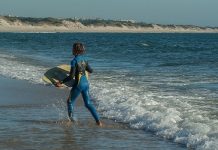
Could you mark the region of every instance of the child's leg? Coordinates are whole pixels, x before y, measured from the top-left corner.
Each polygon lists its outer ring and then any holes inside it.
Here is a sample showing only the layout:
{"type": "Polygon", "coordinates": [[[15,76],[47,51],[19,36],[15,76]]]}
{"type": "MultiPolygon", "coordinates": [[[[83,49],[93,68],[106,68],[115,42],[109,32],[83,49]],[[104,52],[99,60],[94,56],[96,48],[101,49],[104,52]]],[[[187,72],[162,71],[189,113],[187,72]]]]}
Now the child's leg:
{"type": "Polygon", "coordinates": [[[90,99],[88,88],[82,91],[82,95],[85,105],[91,113],[94,118],[96,122],[97,122],[101,121],[99,119],[99,117],[94,106],[93,105],[90,99]]]}
{"type": "Polygon", "coordinates": [[[73,87],[71,90],[70,94],[67,100],[68,114],[68,115],[70,118],[74,116],[72,116],[73,114],[73,112],[74,104],[76,100],[80,93],[80,91],[77,87],[73,87]]]}
{"type": "Polygon", "coordinates": [[[71,100],[71,94],[69,94],[69,96],[67,100],[67,103],[68,115],[70,117],[73,111],[73,108],[71,100]]]}

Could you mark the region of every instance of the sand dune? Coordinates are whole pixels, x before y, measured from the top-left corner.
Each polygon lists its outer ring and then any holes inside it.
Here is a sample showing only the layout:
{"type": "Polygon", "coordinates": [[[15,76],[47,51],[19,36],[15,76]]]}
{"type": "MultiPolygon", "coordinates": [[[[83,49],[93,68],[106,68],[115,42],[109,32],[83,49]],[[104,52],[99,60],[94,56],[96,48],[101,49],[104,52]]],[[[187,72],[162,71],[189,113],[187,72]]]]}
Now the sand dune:
{"type": "Polygon", "coordinates": [[[79,20],[60,19],[50,18],[32,18],[16,17],[0,16],[0,32],[128,32],[139,33],[160,33],[165,32],[174,33],[216,33],[218,32],[218,28],[205,27],[201,27],[189,25],[168,25],[148,24],[144,24],[146,23],[138,25],[137,23],[134,23],[126,21],[111,21],[111,20],[106,22],[105,20],[91,20],[91,23],[86,24],[79,20]]]}

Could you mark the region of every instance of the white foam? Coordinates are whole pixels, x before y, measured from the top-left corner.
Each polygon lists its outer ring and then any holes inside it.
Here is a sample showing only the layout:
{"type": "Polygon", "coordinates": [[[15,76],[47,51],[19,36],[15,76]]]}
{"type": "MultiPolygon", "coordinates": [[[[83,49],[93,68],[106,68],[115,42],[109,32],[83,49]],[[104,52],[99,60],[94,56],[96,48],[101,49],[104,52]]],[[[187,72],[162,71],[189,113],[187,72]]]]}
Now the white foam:
{"type": "Polygon", "coordinates": [[[41,66],[35,66],[25,63],[26,62],[17,61],[15,56],[11,55],[0,54],[0,74],[4,76],[17,79],[26,80],[30,82],[37,83],[43,83],[43,81],[41,79],[44,73],[47,68],[45,68],[41,66]]]}
{"type": "Polygon", "coordinates": [[[146,130],[154,132],[155,134],[164,138],[170,139],[175,142],[183,144],[190,148],[203,149],[217,149],[217,144],[218,134],[213,136],[213,133],[218,133],[218,128],[215,128],[213,124],[218,125],[218,120],[213,120],[208,117],[209,115],[206,111],[200,110],[195,106],[192,106],[189,102],[190,99],[194,99],[198,100],[198,97],[192,96],[186,96],[173,93],[167,93],[170,95],[156,91],[150,91],[147,88],[140,85],[134,87],[133,84],[130,84],[128,79],[118,79],[115,81],[104,80],[103,77],[97,77],[92,79],[91,92],[96,100],[98,105],[98,109],[102,114],[105,117],[126,123],[133,128],[146,130]]]}
{"type": "Polygon", "coordinates": [[[149,45],[150,44],[144,43],[142,43],[143,46],[148,47],[149,45]]]}

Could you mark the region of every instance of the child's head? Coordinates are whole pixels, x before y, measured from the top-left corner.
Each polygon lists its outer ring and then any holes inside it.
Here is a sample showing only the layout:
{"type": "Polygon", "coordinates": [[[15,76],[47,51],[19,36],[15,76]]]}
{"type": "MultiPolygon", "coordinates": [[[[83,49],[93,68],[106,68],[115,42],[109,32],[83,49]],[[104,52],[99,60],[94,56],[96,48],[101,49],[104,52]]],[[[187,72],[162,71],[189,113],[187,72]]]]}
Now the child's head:
{"type": "Polygon", "coordinates": [[[72,48],[73,55],[80,55],[85,53],[85,49],[82,43],[76,42],[78,43],[74,43],[73,46],[73,50],[72,48]]]}

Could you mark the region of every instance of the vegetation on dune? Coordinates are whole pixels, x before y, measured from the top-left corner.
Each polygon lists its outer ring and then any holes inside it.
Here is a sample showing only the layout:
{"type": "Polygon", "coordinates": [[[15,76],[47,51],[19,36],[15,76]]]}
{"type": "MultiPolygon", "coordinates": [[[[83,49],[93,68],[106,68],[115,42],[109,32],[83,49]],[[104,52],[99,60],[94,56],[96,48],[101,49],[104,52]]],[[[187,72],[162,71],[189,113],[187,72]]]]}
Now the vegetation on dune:
{"type": "Polygon", "coordinates": [[[125,26],[130,27],[152,27],[152,24],[140,23],[136,23],[132,21],[128,21],[127,19],[127,21],[111,20],[95,19],[79,19],[78,21],[82,23],[83,25],[88,26],[92,26],[90,25],[97,26],[108,26],[121,27],[125,26]]]}
{"type": "Polygon", "coordinates": [[[12,23],[18,21],[19,21],[26,24],[35,25],[43,25],[43,24],[59,26],[63,25],[63,21],[67,21],[75,23],[75,22],[79,22],[85,26],[102,26],[107,27],[105,26],[120,27],[126,26],[129,27],[137,27],[135,28],[144,27],[154,27],[152,26],[154,25],[141,22],[127,21],[117,20],[113,20],[95,19],[85,19],[67,18],[61,19],[48,17],[46,18],[41,18],[23,17],[5,16],[0,16],[4,19],[10,23],[10,22],[12,23]]]}
{"type": "Polygon", "coordinates": [[[49,17],[47,18],[40,18],[24,17],[17,17],[7,16],[3,16],[3,19],[7,20],[5,21],[14,22],[19,21],[26,24],[35,25],[40,25],[45,24],[50,25],[61,26],[62,24],[62,20],[54,18],[49,17]]]}
{"type": "Polygon", "coordinates": [[[46,25],[60,26],[64,25],[63,21],[68,21],[73,23],[78,22],[79,22],[85,26],[94,26],[98,27],[101,26],[105,27],[107,26],[118,27],[122,27],[124,26],[132,28],[144,28],[148,27],[152,28],[156,25],[161,27],[164,28],[168,28],[175,29],[178,27],[180,27],[184,29],[204,29],[208,28],[213,29],[218,29],[218,27],[202,27],[191,25],[177,25],[171,24],[167,25],[159,24],[150,24],[142,22],[137,22],[129,20],[113,20],[95,19],[86,19],[68,18],[54,18],[50,17],[44,18],[23,17],[11,16],[0,16],[0,18],[2,18],[5,20],[10,23],[19,22],[35,26],[46,25]]]}

